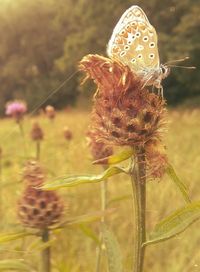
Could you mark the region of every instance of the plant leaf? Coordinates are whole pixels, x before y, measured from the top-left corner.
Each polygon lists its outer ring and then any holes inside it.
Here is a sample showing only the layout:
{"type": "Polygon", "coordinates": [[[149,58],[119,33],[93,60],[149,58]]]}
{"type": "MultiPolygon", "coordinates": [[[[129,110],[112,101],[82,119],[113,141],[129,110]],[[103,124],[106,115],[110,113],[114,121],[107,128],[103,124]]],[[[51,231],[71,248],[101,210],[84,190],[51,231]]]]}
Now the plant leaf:
{"type": "Polygon", "coordinates": [[[166,240],[182,232],[198,219],[200,219],[200,202],[194,202],[190,204],[189,204],[182,208],[174,212],[159,223],[156,225],[154,231],[151,233],[148,241],[143,244],[146,245],[159,242],[165,240],[166,240]]]}
{"type": "Polygon", "coordinates": [[[116,154],[114,154],[110,156],[94,161],[93,164],[108,164],[110,165],[119,163],[126,160],[130,158],[133,154],[134,153],[133,148],[127,148],[122,151],[116,154]]]}
{"type": "Polygon", "coordinates": [[[173,167],[169,164],[166,171],[168,175],[178,188],[182,194],[183,197],[187,203],[191,203],[190,197],[189,197],[188,193],[188,189],[186,185],[180,180],[175,171],[173,167]]]}
{"type": "Polygon", "coordinates": [[[96,183],[109,178],[110,177],[120,173],[127,173],[127,171],[126,169],[121,167],[114,166],[107,169],[107,170],[102,173],[98,175],[76,175],[62,178],[49,183],[44,184],[41,188],[40,186],[41,189],[50,190],[54,190],[59,188],[76,186],[77,185],[89,183],[96,183]]]}
{"type": "Polygon", "coordinates": [[[131,194],[127,194],[125,195],[119,196],[114,198],[109,201],[107,205],[109,206],[110,205],[116,202],[117,202],[130,199],[132,198],[132,195],[131,194]]]}
{"type": "Polygon", "coordinates": [[[79,225],[80,228],[85,235],[90,238],[98,245],[100,245],[100,242],[98,237],[94,231],[87,225],[82,223],[82,224],[79,225]]]}
{"type": "Polygon", "coordinates": [[[123,270],[122,260],[122,256],[118,242],[114,234],[105,226],[104,225],[103,232],[103,238],[106,248],[108,263],[109,272],[122,272],[123,270]]]}
{"type": "Polygon", "coordinates": [[[101,219],[101,217],[106,215],[109,214],[115,210],[113,209],[108,209],[104,212],[100,211],[84,215],[78,216],[72,218],[68,218],[66,221],[62,222],[56,226],[51,227],[50,229],[61,229],[65,227],[72,226],[80,225],[81,224],[85,223],[89,223],[97,221],[101,219]]]}
{"type": "Polygon", "coordinates": [[[30,266],[27,265],[24,261],[25,260],[17,259],[9,259],[5,260],[0,260],[0,271],[8,271],[12,270],[23,271],[31,271],[30,266]]]}
{"type": "Polygon", "coordinates": [[[4,243],[15,240],[20,239],[26,236],[33,235],[33,234],[26,231],[19,231],[21,232],[9,233],[0,234],[0,244],[3,243],[4,243]]]}

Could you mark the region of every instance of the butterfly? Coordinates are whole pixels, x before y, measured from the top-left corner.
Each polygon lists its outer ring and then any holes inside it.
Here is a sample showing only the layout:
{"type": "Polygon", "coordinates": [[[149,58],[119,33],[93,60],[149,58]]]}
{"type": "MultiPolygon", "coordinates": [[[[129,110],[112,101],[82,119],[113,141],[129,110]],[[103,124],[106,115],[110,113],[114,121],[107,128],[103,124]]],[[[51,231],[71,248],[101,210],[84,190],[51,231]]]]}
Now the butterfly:
{"type": "Polygon", "coordinates": [[[126,10],[115,27],[112,34],[111,38],[108,44],[107,51],[108,56],[112,59],[116,60],[127,66],[141,78],[144,83],[143,87],[144,86],[152,86],[157,88],[163,92],[163,89],[161,84],[162,80],[168,76],[169,72],[169,68],[165,65],[160,64],[157,42],[157,34],[155,29],[150,23],[146,15],[142,9],[138,5],[134,5],[126,10]]]}

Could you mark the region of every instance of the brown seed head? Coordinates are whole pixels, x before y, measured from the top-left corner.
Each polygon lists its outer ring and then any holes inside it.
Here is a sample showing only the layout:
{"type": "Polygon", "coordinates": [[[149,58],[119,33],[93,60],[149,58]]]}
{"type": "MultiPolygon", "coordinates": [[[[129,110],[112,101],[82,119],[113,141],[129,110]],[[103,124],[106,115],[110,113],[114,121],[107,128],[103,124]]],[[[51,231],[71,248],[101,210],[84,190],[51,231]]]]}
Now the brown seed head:
{"type": "Polygon", "coordinates": [[[97,160],[105,158],[113,154],[113,148],[110,146],[105,145],[103,142],[96,142],[96,138],[92,131],[89,131],[87,134],[88,144],[91,150],[92,155],[95,161],[96,160],[97,160]]]}
{"type": "Polygon", "coordinates": [[[30,134],[33,141],[39,141],[43,140],[44,136],[43,130],[42,129],[39,124],[40,123],[34,122],[32,126],[31,133],[32,134],[30,134]]]}
{"type": "Polygon", "coordinates": [[[56,114],[55,108],[53,106],[49,105],[47,106],[46,106],[45,110],[46,114],[49,119],[54,119],[56,114]]]}
{"type": "Polygon", "coordinates": [[[140,145],[145,151],[145,158],[147,166],[147,173],[150,177],[159,178],[164,174],[167,164],[167,159],[165,152],[158,150],[158,142],[161,147],[162,133],[164,130],[166,122],[166,113],[165,102],[163,98],[149,90],[145,86],[145,82],[137,74],[132,72],[129,67],[107,58],[97,55],[86,55],[80,63],[80,70],[84,71],[87,75],[86,79],[91,78],[97,84],[97,90],[94,98],[94,105],[92,115],[92,125],[91,123],[92,137],[94,142],[106,145],[130,146],[136,149],[140,145]]]}
{"type": "Polygon", "coordinates": [[[92,116],[92,124],[91,128],[94,132],[94,136],[97,142],[101,142],[105,144],[126,145],[130,146],[143,145],[150,140],[160,138],[163,125],[165,122],[165,115],[166,111],[164,106],[165,104],[164,100],[154,93],[150,92],[147,88],[143,88],[144,82],[126,66],[107,58],[96,55],[89,55],[84,57],[80,63],[80,69],[86,72],[88,79],[88,77],[92,78],[97,85],[97,92],[95,98],[92,116]]]}
{"type": "Polygon", "coordinates": [[[65,126],[63,130],[64,138],[67,140],[71,140],[72,138],[72,133],[70,129],[66,126],[65,126]]]}
{"type": "Polygon", "coordinates": [[[53,191],[45,191],[36,189],[30,186],[27,186],[21,198],[18,203],[18,215],[23,225],[32,228],[44,229],[59,222],[61,215],[62,217],[64,207],[63,203],[57,194],[53,191]]]}
{"type": "Polygon", "coordinates": [[[24,180],[26,181],[28,185],[34,186],[38,186],[42,184],[44,182],[45,176],[44,171],[39,162],[32,160],[27,162],[24,168],[23,175],[24,180]]]}

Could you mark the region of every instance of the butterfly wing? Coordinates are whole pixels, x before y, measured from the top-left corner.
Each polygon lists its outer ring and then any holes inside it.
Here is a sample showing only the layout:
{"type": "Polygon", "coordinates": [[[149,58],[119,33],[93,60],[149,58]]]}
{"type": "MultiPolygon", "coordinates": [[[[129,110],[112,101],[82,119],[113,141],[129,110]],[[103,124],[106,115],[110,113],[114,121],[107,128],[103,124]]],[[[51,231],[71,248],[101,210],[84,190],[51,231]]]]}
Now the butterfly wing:
{"type": "Polygon", "coordinates": [[[143,71],[154,70],[159,69],[160,64],[158,51],[157,44],[157,35],[154,27],[150,24],[148,19],[143,11],[139,6],[133,6],[124,13],[114,29],[113,33],[108,45],[107,52],[110,58],[114,59],[128,66],[133,70],[139,73],[143,71]]]}

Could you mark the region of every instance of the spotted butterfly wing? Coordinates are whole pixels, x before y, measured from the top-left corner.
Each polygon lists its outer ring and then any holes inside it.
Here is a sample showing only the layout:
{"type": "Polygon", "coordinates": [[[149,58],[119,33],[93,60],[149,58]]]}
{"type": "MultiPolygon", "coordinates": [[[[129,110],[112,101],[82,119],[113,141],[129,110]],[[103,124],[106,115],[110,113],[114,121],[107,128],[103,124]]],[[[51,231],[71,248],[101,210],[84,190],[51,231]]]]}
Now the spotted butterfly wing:
{"type": "Polygon", "coordinates": [[[158,51],[157,44],[157,36],[156,32],[154,28],[149,22],[148,18],[140,7],[134,5],[130,8],[124,13],[114,29],[113,33],[108,45],[107,52],[110,58],[114,59],[124,64],[129,66],[132,70],[140,74],[153,74],[155,71],[160,69],[160,64],[158,51]]]}

